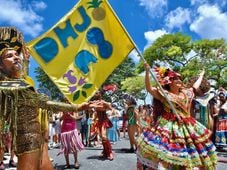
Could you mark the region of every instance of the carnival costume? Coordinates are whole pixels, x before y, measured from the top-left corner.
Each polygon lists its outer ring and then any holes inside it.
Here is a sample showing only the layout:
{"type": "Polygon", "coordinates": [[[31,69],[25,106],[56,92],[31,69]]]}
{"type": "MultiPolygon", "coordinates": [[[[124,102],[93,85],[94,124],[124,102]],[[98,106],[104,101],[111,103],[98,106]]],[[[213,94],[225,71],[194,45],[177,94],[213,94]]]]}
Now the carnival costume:
{"type": "MultiPolygon", "coordinates": [[[[103,128],[107,129],[112,127],[113,126],[107,115],[108,114],[104,111],[97,111],[98,122],[97,125],[100,132],[102,133],[102,128],[103,128]]],[[[110,157],[110,155],[112,152],[112,147],[110,141],[107,137],[102,137],[103,152],[102,150],[103,157],[110,157]]]]}
{"type": "MultiPolygon", "coordinates": [[[[219,103],[218,105],[220,109],[219,110],[218,116],[217,127],[215,135],[215,143],[217,146],[226,147],[227,145],[227,112],[224,111],[227,110],[227,101],[223,102],[225,103],[219,103]]],[[[224,93],[220,94],[223,95],[225,99],[226,98],[224,93]]]]}
{"type": "MultiPolygon", "coordinates": [[[[34,89],[25,79],[27,74],[27,70],[28,58],[25,57],[26,55],[23,58],[24,69],[22,73],[21,79],[12,79],[2,72],[0,72],[0,131],[3,132],[5,124],[9,124],[10,131],[12,134],[13,146],[14,152],[18,155],[34,152],[41,149],[41,144],[43,144],[45,139],[42,135],[41,127],[46,128],[45,122],[40,124],[39,120],[46,120],[45,118],[41,118],[42,114],[40,108],[44,109],[45,114],[47,110],[56,111],[68,111],[77,110],[77,107],[74,105],[68,105],[66,104],[48,101],[48,98],[44,95],[37,93],[34,89]]],[[[0,27],[0,57],[6,49],[12,49],[16,50],[20,54],[25,54],[26,48],[24,44],[22,35],[19,31],[14,28],[10,27],[0,27]]],[[[0,147],[2,147],[2,143],[0,143],[0,147]]]]}
{"type": "Polygon", "coordinates": [[[61,152],[59,153],[65,153],[63,154],[67,155],[70,153],[74,153],[78,151],[80,151],[84,149],[84,145],[82,143],[81,139],[78,134],[78,132],[76,126],[76,121],[72,118],[71,118],[70,114],[73,115],[73,112],[68,112],[70,113],[64,113],[63,118],[63,122],[61,128],[61,152]]]}
{"type": "Polygon", "coordinates": [[[151,168],[158,169],[160,161],[171,165],[167,168],[171,169],[176,166],[180,166],[185,167],[188,169],[192,169],[195,167],[206,167],[206,169],[212,169],[216,163],[217,159],[215,152],[215,147],[209,138],[211,134],[209,130],[200,123],[190,116],[190,108],[192,100],[194,96],[193,89],[184,89],[180,92],[184,94],[184,99],[178,95],[165,91],[168,97],[174,106],[176,110],[179,117],[176,116],[176,113],[173,113],[168,103],[166,102],[163,103],[164,111],[158,118],[157,122],[149,129],[147,128],[137,140],[138,144],[137,149],[138,168],[144,165],[151,168]]]}

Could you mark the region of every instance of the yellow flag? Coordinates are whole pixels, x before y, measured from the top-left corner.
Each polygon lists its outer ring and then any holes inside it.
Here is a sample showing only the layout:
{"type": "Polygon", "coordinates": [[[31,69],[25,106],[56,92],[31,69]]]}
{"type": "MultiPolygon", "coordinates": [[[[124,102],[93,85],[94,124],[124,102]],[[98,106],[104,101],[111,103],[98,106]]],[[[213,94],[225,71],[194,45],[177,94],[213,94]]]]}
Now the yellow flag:
{"type": "Polygon", "coordinates": [[[81,103],[88,100],[112,72],[128,55],[134,47],[134,45],[130,38],[110,6],[106,0],[80,0],[73,8],[70,12],[63,17],[60,21],[44,34],[28,43],[27,44],[31,54],[54,83],[55,83],[65,96],[69,100],[74,103],[81,103]]]}

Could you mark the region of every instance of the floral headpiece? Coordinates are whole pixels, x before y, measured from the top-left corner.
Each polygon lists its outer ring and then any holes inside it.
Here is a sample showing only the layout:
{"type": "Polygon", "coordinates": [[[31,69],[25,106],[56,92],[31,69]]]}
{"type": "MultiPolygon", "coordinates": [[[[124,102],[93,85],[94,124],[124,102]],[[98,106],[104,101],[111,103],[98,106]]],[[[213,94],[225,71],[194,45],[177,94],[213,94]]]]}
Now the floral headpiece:
{"type": "Polygon", "coordinates": [[[181,77],[180,74],[174,71],[169,69],[170,68],[162,67],[159,67],[155,68],[155,69],[157,76],[157,78],[161,85],[163,86],[169,84],[171,84],[172,83],[174,78],[177,77],[181,77]]]}

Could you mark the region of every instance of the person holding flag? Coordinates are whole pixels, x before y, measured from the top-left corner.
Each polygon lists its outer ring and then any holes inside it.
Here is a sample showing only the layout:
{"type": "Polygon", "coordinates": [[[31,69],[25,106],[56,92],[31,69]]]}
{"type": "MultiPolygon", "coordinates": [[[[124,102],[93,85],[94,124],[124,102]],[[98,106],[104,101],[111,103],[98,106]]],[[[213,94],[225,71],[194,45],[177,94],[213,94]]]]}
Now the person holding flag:
{"type": "Polygon", "coordinates": [[[190,116],[191,103],[194,96],[194,90],[198,89],[203,78],[204,70],[200,75],[198,79],[194,84],[192,88],[186,89],[182,82],[180,74],[177,73],[169,69],[163,68],[157,68],[157,82],[161,86],[157,87],[151,86],[149,75],[150,67],[145,61],[144,68],[145,66],[145,83],[147,91],[158,101],[162,104],[163,112],[159,116],[157,120],[150,129],[147,128],[137,140],[137,169],[142,170],[144,165],[150,169],[172,169],[176,168],[183,169],[192,169],[196,167],[203,169],[214,169],[217,161],[217,156],[215,152],[215,147],[210,138],[211,133],[207,128],[190,116]]]}
{"type": "MultiPolygon", "coordinates": [[[[39,122],[39,118],[38,116],[40,109],[55,111],[74,111],[89,110],[89,103],[84,103],[79,105],[62,103],[49,101],[47,97],[44,95],[37,93],[34,88],[27,80],[27,66],[29,57],[28,52],[23,40],[23,35],[16,28],[10,27],[0,27],[0,132],[2,132],[6,122],[10,127],[9,128],[12,135],[12,142],[14,151],[18,157],[17,169],[20,170],[28,169],[35,170],[39,170],[43,169],[48,170],[53,169],[52,165],[48,157],[46,136],[42,136],[41,126],[42,122],[39,122]]],[[[2,142],[0,147],[2,148],[2,142]]],[[[1,134],[0,138],[2,138],[1,134]]]]}

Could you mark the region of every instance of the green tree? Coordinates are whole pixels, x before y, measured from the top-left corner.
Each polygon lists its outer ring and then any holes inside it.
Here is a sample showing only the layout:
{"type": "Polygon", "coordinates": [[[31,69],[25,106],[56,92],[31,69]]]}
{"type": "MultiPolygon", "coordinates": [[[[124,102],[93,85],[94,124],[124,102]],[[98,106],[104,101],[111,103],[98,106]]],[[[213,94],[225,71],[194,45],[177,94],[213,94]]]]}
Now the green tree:
{"type": "Polygon", "coordinates": [[[147,94],[145,90],[144,89],[145,87],[144,76],[133,76],[135,77],[130,77],[125,80],[121,82],[122,84],[122,90],[126,91],[127,93],[132,95],[133,96],[138,99],[144,100],[145,102],[145,98],[147,94]]]}
{"type": "MultiPolygon", "coordinates": [[[[182,75],[182,77],[186,80],[198,74],[201,69],[205,69],[206,73],[206,78],[210,79],[215,79],[218,83],[218,85],[224,85],[226,80],[221,76],[221,72],[227,64],[226,55],[227,49],[227,45],[223,39],[209,40],[205,39],[196,41],[192,41],[191,37],[184,35],[181,33],[177,33],[175,34],[168,34],[164,35],[156,40],[151,46],[144,51],[144,57],[148,63],[152,66],[156,64],[168,65],[173,69],[179,71],[182,75]]],[[[138,72],[143,72],[143,67],[141,62],[137,68],[138,72]]]]}
{"type": "Polygon", "coordinates": [[[118,90],[112,93],[110,92],[105,93],[104,95],[104,99],[109,102],[118,102],[119,105],[121,105],[123,104],[123,100],[122,99],[123,93],[125,93],[125,89],[122,89],[122,84],[120,83],[126,79],[126,78],[136,76],[136,75],[135,71],[136,67],[135,63],[133,62],[131,58],[126,58],[113,72],[107,79],[103,84],[103,85],[101,88],[104,86],[108,85],[113,84],[117,85],[118,89],[118,90]]]}
{"type": "Polygon", "coordinates": [[[38,85],[40,89],[48,90],[51,98],[52,100],[63,101],[64,96],[58,88],[51,80],[48,76],[42,69],[43,68],[38,67],[36,69],[35,67],[36,78],[39,83],[39,85],[38,85]]]}

